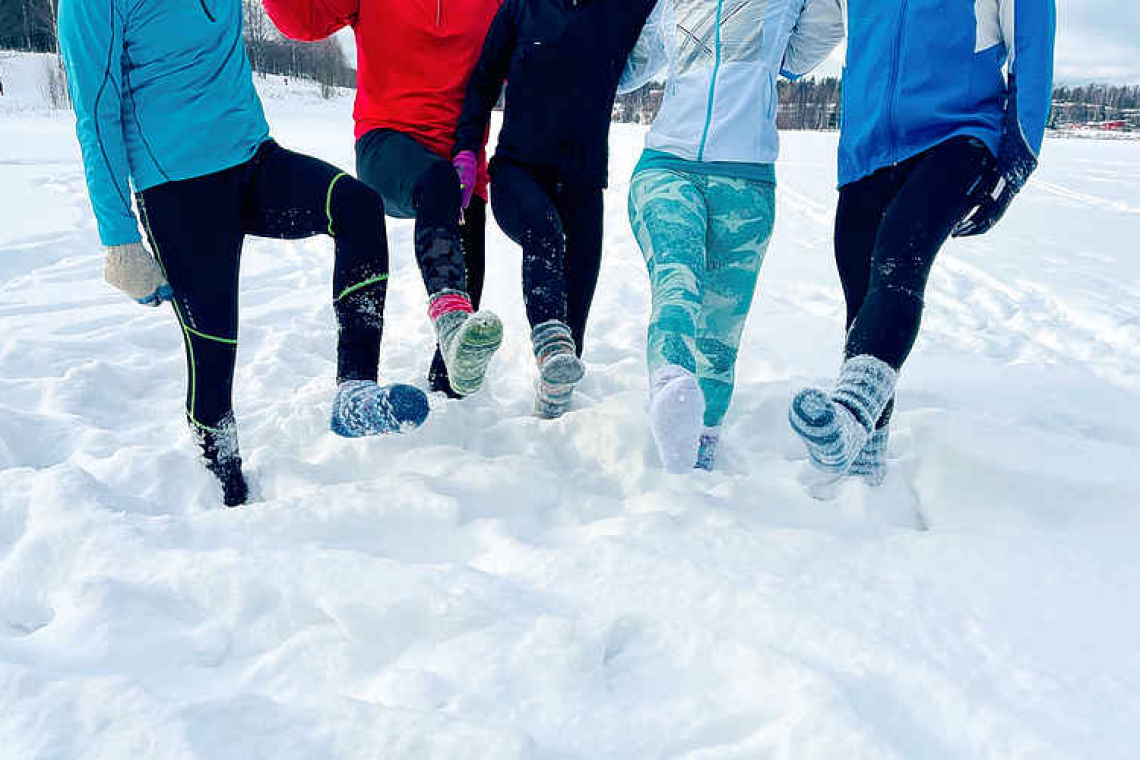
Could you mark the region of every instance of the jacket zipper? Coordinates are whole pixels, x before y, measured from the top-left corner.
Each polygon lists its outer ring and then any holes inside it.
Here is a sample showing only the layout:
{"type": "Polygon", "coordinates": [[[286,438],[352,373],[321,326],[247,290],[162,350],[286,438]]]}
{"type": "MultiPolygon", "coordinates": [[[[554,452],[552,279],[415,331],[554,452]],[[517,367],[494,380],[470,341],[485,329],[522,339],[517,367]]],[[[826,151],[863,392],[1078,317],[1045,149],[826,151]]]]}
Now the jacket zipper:
{"type": "Polygon", "coordinates": [[[899,70],[899,61],[905,28],[908,0],[903,0],[900,10],[898,27],[892,61],[890,80],[890,87],[887,105],[888,109],[887,122],[890,140],[891,164],[896,166],[898,151],[898,139],[895,118],[899,70]]]}
{"type": "Polygon", "coordinates": [[[203,11],[208,19],[211,23],[216,23],[216,18],[211,12],[206,4],[206,0],[199,0],[200,5],[203,11]]]}
{"type": "Polygon", "coordinates": [[[715,34],[715,61],[710,83],[707,106],[706,120],[698,150],[697,160],[702,162],[713,115],[716,85],[721,63],[721,20],[723,4],[723,0],[718,0],[717,4],[715,22],[716,27],[715,34]]]}

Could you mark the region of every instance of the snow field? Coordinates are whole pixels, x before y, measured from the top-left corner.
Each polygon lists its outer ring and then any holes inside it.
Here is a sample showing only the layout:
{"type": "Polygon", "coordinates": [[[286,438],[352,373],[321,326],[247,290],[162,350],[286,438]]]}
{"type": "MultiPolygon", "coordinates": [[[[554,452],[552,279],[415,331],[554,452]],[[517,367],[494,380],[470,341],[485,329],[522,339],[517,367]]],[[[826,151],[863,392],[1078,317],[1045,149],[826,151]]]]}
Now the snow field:
{"type": "MultiPolygon", "coordinates": [[[[901,382],[890,479],[879,492],[851,482],[831,504],[810,500],[796,480],[807,459],[785,423],[794,389],[830,378],[838,365],[844,307],[830,254],[835,135],[785,134],[776,231],[741,352],[736,398],[725,429],[719,473],[667,477],[656,462],[645,413],[644,333],[649,298],[644,267],[626,221],[625,194],[644,130],[615,126],[606,226],[606,261],[586,343],[588,371],[573,412],[555,423],[531,418],[533,371],[519,285],[519,251],[490,223],[486,304],[505,318],[507,339],[482,393],[461,403],[436,397],[426,426],[408,436],[349,442],[327,432],[334,368],[330,242],[249,241],[245,250],[236,406],[243,449],[259,502],[225,511],[183,428],[184,359],[173,315],[129,304],[106,284],[69,116],[22,108],[0,119],[0,758],[614,758],[1132,758],[1140,717],[1140,563],[1134,541],[1140,526],[1140,262],[1133,253],[1140,215],[1139,143],[1050,140],[1041,171],[992,235],[948,246],[933,275],[923,336],[901,382]]],[[[383,378],[424,386],[432,340],[407,222],[388,221],[393,267],[382,359],[383,378]]],[[[279,142],[352,169],[350,99],[326,101],[273,80],[265,85],[269,118],[279,142]]]]}

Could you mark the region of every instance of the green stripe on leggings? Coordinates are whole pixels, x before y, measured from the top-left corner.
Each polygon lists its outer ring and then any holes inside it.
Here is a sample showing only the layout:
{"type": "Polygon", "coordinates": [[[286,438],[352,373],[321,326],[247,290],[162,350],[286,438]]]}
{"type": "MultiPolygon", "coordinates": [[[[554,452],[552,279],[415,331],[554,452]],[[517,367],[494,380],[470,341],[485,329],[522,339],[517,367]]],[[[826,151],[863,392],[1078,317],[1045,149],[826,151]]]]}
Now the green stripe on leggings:
{"type": "Polygon", "coordinates": [[[328,234],[335,237],[334,227],[331,207],[333,190],[338,181],[348,176],[345,172],[341,172],[332,179],[328,187],[326,199],[326,215],[328,219],[328,234]]]}

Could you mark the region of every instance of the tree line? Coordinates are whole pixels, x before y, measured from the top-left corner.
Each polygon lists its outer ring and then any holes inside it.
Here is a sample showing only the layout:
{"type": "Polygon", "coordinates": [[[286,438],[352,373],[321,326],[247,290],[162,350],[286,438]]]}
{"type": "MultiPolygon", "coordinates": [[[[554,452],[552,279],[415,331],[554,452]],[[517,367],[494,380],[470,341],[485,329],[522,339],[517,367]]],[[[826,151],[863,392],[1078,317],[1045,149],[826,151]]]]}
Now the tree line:
{"type": "MultiPolygon", "coordinates": [[[[1054,129],[1116,121],[1124,122],[1127,130],[1140,131],[1140,86],[1115,86],[1103,84],[1091,84],[1079,86],[1059,86],[1054,89],[1049,127],[1054,129]]],[[[793,82],[782,80],[778,82],[779,105],[777,115],[777,127],[786,130],[839,129],[842,121],[842,82],[839,78],[828,77],[820,79],[809,78],[793,82]]],[[[646,124],[652,123],[660,106],[665,86],[660,83],[651,83],[636,92],[619,96],[615,108],[615,119],[619,121],[646,124]]]]}
{"type": "MultiPolygon", "coordinates": [[[[245,21],[243,36],[253,69],[264,74],[276,74],[313,80],[321,84],[327,97],[333,87],[355,87],[355,71],[345,59],[341,47],[332,39],[311,43],[295,42],[282,37],[265,14],[260,0],[242,0],[245,21]]],[[[57,53],[56,21],[58,10],[58,0],[0,0],[0,49],[50,53],[57,53]]]]}
{"type": "MultiPolygon", "coordinates": [[[[320,83],[325,96],[331,95],[333,87],[355,87],[356,74],[337,43],[330,39],[315,43],[295,42],[282,37],[265,14],[260,0],[242,0],[245,19],[244,39],[253,68],[256,72],[309,79],[320,83]]],[[[1140,131],[1140,86],[1089,85],[1055,87],[1049,126],[1058,129],[1082,124],[1124,121],[1128,129],[1140,131]]],[[[842,119],[841,105],[842,83],[837,77],[810,78],[793,82],[781,80],[778,84],[779,103],[777,122],[780,129],[801,130],[838,129],[842,119]]],[[[56,53],[56,20],[58,0],[0,0],[0,49],[56,53]]],[[[660,107],[663,91],[662,83],[651,83],[636,92],[618,97],[614,111],[615,121],[649,124],[660,107]]],[[[52,88],[62,90],[62,74],[54,75],[52,88]]]]}

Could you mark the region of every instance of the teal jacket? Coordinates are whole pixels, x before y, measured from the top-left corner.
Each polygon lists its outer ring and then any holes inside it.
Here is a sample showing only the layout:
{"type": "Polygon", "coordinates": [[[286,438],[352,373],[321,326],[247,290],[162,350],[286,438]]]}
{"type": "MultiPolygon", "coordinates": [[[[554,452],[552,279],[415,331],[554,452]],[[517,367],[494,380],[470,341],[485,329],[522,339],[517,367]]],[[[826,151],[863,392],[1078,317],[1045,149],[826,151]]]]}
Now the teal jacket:
{"type": "Polygon", "coordinates": [[[131,186],[139,192],[164,183],[202,176],[246,162],[267,138],[269,132],[242,39],[242,0],[61,0],[59,7],[59,40],[76,117],[89,192],[103,245],[122,245],[142,239],[131,203],[131,186]]]}

